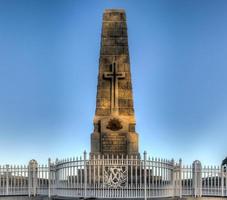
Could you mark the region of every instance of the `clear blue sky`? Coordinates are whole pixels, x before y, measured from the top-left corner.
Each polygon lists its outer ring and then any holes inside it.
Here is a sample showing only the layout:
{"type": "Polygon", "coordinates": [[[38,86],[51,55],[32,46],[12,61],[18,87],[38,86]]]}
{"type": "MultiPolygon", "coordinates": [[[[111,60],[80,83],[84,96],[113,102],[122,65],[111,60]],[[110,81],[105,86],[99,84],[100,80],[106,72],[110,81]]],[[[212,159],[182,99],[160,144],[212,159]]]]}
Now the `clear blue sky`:
{"type": "Polygon", "coordinates": [[[0,0],[0,163],[26,164],[30,159],[35,158],[40,163],[46,163],[48,158],[63,158],[82,154],[84,150],[90,151],[90,135],[93,130],[92,120],[94,116],[102,18],[102,14],[105,8],[125,8],[127,15],[130,53],[135,107],[137,122],[137,131],[140,136],[140,152],[146,151],[152,156],[177,159],[182,158],[184,163],[190,164],[193,160],[198,159],[204,164],[219,164],[227,154],[227,1],[215,0],[179,0],[123,1],[93,0],[89,1],[69,0],[60,1],[56,0],[0,0]]]}

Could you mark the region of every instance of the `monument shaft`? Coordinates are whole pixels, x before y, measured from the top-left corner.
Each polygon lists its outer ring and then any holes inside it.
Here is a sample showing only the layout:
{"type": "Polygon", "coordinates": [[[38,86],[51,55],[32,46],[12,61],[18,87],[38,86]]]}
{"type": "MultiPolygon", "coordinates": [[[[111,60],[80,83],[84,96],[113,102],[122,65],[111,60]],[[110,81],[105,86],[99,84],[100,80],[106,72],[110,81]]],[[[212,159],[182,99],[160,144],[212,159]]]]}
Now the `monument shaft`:
{"type": "Polygon", "coordinates": [[[138,154],[138,136],[135,130],[135,120],[133,103],[133,99],[131,77],[128,44],[126,17],[124,10],[116,9],[104,10],[103,19],[101,41],[101,46],[99,62],[99,68],[95,115],[94,120],[94,131],[91,136],[91,154],[113,154],[136,155],[138,154]]]}

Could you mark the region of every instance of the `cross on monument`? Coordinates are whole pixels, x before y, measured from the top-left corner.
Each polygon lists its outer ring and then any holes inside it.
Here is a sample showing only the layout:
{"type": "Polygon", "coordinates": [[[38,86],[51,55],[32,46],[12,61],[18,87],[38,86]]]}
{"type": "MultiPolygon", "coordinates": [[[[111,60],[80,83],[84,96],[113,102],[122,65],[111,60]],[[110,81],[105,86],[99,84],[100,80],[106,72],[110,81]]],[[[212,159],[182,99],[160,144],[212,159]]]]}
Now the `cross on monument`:
{"type": "Polygon", "coordinates": [[[111,113],[118,113],[118,79],[121,79],[125,78],[125,72],[118,72],[117,69],[117,65],[115,61],[110,65],[111,67],[111,72],[104,72],[104,78],[112,80],[111,81],[111,113]]]}

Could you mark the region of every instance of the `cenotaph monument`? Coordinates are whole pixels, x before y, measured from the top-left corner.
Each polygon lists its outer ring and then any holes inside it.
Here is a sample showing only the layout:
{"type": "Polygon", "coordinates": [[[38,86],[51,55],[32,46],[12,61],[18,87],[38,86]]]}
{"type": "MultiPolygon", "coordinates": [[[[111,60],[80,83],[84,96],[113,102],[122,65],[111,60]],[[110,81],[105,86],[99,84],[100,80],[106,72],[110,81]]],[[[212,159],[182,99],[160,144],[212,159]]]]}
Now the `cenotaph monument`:
{"type": "Polygon", "coordinates": [[[100,56],[99,61],[98,83],[97,88],[96,105],[96,109],[93,124],[94,122],[94,130],[91,136],[91,155],[124,155],[132,156],[139,155],[138,148],[138,135],[135,129],[136,123],[133,102],[133,97],[131,76],[127,29],[125,10],[119,9],[106,9],[103,15],[100,56]]]}

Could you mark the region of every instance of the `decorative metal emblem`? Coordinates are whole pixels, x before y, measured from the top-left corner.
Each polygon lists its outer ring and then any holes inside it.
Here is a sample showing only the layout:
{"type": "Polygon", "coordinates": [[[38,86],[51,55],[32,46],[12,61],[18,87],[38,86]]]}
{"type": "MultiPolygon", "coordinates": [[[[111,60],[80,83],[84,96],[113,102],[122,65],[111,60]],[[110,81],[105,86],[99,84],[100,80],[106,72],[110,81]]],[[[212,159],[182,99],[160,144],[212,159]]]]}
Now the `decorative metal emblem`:
{"type": "Polygon", "coordinates": [[[119,119],[115,118],[112,119],[108,122],[107,129],[109,129],[113,131],[117,131],[123,128],[123,127],[119,119]]]}
{"type": "Polygon", "coordinates": [[[121,188],[125,186],[126,185],[127,177],[127,171],[125,167],[115,166],[111,167],[107,167],[105,170],[104,175],[105,182],[105,186],[111,188],[121,188]]]}

